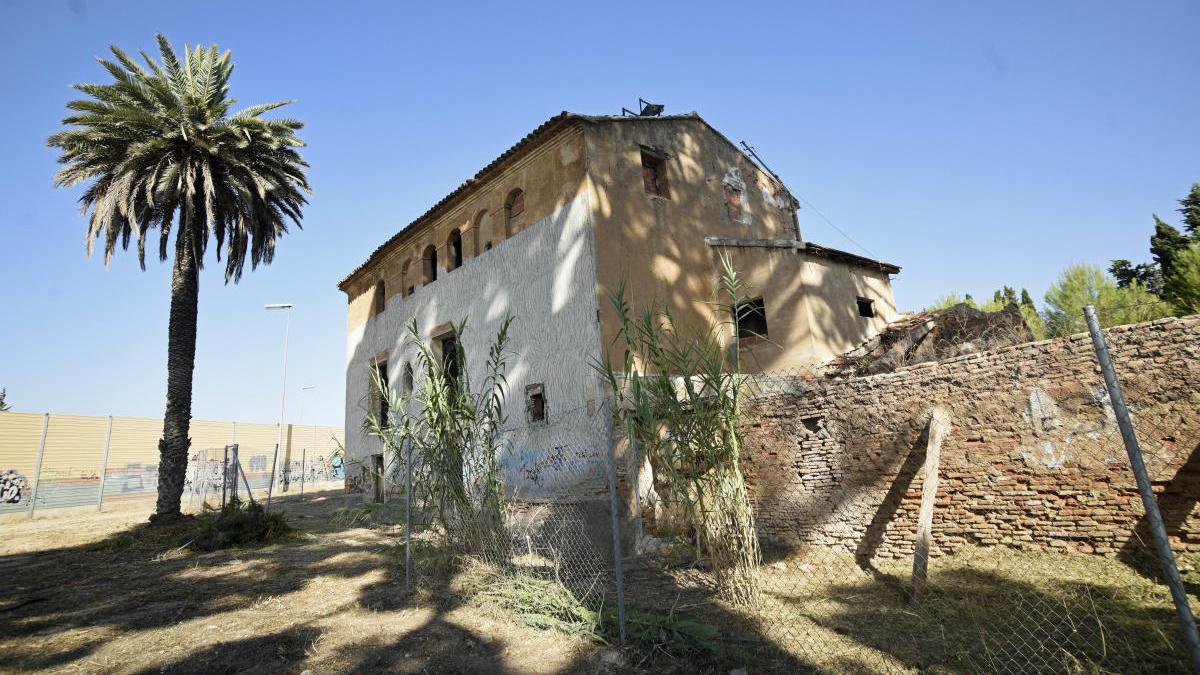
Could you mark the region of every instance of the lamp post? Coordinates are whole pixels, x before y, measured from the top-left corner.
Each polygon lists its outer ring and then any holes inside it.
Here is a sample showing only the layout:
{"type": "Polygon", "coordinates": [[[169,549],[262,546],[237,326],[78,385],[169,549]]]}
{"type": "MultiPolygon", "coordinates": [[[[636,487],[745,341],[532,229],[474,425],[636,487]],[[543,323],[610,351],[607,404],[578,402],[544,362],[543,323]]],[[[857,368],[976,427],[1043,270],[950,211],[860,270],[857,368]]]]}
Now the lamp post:
{"type": "MultiPolygon", "coordinates": [[[[306,480],[308,474],[305,467],[307,448],[302,448],[301,475],[300,480],[301,484],[300,491],[300,500],[303,501],[304,491],[306,480]]],[[[316,385],[301,386],[300,405],[298,419],[302,424],[304,421],[303,413],[305,400],[304,392],[314,390],[316,385]]],[[[315,446],[315,442],[316,432],[314,426],[311,431],[312,433],[312,441],[310,445],[315,446]]]]}
{"type": "Polygon", "coordinates": [[[265,310],[287,310],[283,347],[283,367],[278,435],[272,466],[270,481],[268,487],[267,510],[270,510],[279,452],[282,444],[286,392],[287,358],[288,342],[291,312],[293,305],[289,303],[264,305],[265,310]]]}

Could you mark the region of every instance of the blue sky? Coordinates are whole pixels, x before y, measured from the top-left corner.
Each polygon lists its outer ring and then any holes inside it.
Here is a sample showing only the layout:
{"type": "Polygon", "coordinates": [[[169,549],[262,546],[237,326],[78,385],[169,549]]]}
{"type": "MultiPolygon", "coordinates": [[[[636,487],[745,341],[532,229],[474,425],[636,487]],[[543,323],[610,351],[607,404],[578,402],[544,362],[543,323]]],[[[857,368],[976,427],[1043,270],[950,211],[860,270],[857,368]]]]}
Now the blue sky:
{"type": "MultiPolygon", "coordinates": [[[[1080,260],[1104,265],[1113,257],[1144,259],[1154,211],[1176,223],[1175,203],[1200,176],[1200,87],[1195,86],[1200,59],[1200,3],[995,2],[947,3],[504,3],[472,8],[451,3],[166,2],[31,2],[0,2],[0,34],[9,56],[0,65],[0,384],[17,410],[161,417],[164,400],[169,267],[153,263],[142,273],[132,255],[119,255],[106,272],[101,257],[86,258],[76,192],[52,188],[55,154],[43,142],[57,127],[74,83],[106,79],[93,59],[111,44],[151,51],[156,30],[178,43],[215,42],[235,53],[233,93],[244,105],[295,97],[290,115],[304,120],[314,194],[303,229],[280,242],[275,263],[227,287],[215,265],[203,277],[193,415],[199,418],[271,421],[277,417],[283,316],[261,310],[264,303],[293,302],[288,418],[297,422],[300,385],[317,385],[305,400],[304,421],[342,423],[345,302],[335,283],[377,245],[550,115],[560,112],[615,113],[642,97],[665,103],[669,112],[697,111],[734,140],[747,139],[798,194],[874,255],[904,267],[894,286],[900,308],[918,308],[950,290],[984,296],[1003,284],[1028,287],[1037,299],[1064,266],[1080,260]]],[[[864,253],[808,208],[800,217],[806,239],[864,253]]]]}

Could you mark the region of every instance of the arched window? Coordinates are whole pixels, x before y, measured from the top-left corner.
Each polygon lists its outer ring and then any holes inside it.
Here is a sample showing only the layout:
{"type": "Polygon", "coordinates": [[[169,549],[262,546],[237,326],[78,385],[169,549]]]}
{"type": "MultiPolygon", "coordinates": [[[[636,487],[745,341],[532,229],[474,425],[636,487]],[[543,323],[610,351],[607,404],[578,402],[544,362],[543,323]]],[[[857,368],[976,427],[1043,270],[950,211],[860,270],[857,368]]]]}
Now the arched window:
{"type": "Polygon", "coordinates": [[[491,233],[484,230],[489,224],[486,210],[481,210],[475,217],[471,230],[472,254],[477,256],[485,249],[481,248],[481,241],[485,242],[488,241],[491,233]]]}
{"type": "Polygon", "coordinates": [[[425,284],[431,283],[437,279],[437,271],[438,267],[437,254],[437,250],[433,245],[429,245],[425,249],[422,256],[422,266],[423,276],[422,283],[425,284]]]}
{"type": "Polygon", "coordinates": [[[450,235],[447,242],[447,271],[452,271],[462,266],[463,262],[463,253],[462,238],[461,234],[458,230],[454,230],[450,235]]]}
{"type": "Polygon", "coordinates": [[[511,236],[523,229],[524,223],[524,192],[520,189],[516,189],[510,193],[505,205],[505,236],[511,236]]]}
{"type": "Polygon", "coordinates": [[[380,279],[375,285],[373,291],[372,305],[373,315],[377,315],[383,313],[386,308],[386,297],[385,282],[380,279]]]}
{"type": "Polygon", "coordinates": [[[414,376],[412,364],[406,364],[403,371],[402,388],[402,394],[407,396],[412,394],[414,386],[414,376]]]}

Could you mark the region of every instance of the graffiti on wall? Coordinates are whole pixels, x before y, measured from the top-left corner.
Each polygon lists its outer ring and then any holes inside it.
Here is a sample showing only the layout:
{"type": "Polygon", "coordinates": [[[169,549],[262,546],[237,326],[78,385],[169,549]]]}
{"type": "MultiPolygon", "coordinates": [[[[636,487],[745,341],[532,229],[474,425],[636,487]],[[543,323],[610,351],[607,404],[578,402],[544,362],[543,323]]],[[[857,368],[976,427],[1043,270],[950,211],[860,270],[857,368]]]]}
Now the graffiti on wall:
{"type": "Polygon", "coordinates": [[[4,503],[15,504],[20,503],[24,495],[28,493],[30,486],[29,481],[21,474],[15,470],[11,469],[0,473],[0,503],[4,503]]]}

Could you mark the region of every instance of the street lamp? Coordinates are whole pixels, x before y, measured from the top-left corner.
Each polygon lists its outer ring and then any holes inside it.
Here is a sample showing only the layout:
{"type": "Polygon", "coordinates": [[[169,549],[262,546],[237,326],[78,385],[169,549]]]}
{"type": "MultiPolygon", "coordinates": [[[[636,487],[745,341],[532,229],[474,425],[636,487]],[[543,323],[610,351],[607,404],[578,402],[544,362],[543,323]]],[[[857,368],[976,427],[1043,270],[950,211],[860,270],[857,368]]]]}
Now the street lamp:
{"type": "Polygon", "coordinates": [[[264,305],[265,310],[287,310],[287,316],[285,327],[283,349],[283,368],[278,436],[272,466],[271,477],[268,489],[267,509],[269,512],[272,497],[279,452],[282,444],[286,391],[288,336],[289,336],[291,312],[293,305],[289,303],[264,305]]]}

